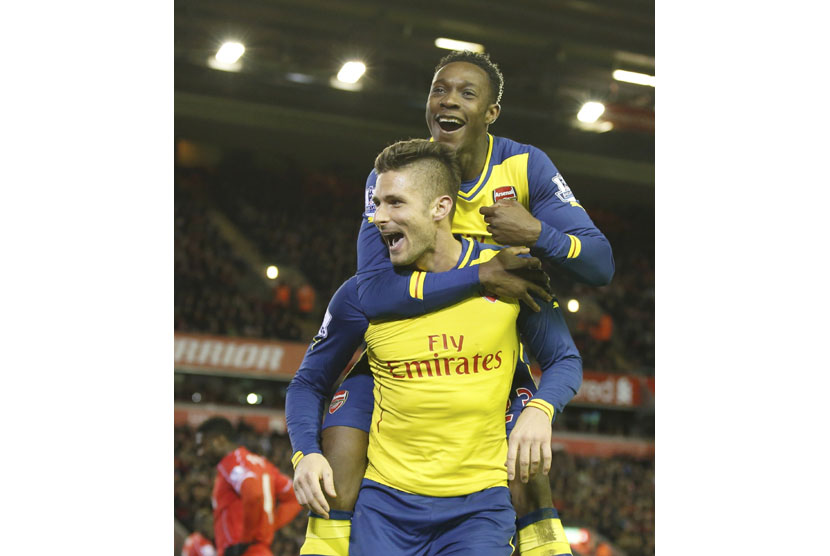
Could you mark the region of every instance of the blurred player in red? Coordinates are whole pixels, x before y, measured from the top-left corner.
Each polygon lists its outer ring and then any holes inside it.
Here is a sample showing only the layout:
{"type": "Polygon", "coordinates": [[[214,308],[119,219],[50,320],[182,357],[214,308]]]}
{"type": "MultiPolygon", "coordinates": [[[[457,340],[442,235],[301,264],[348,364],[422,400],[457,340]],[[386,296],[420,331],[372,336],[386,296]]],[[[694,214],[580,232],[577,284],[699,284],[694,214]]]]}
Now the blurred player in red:
{"type": "Polygon", "coordinates": [[[194,527],[195,531],[188,536],[184,544],[181,556],[216,556],[216,551],[210,539],[213,537],[213,522],[210,510],[203,508],[197,511],[194,517],[194,527]]]}
{"type": "Polygon", "coordinates": [[[270,548],[275,531],[290,522],[302,510],[295,496],[291,479],[280,473],[275,466],[262,457],[231,441],[234,436],[234,429],[230,422],[222,417],[214,417],[205,421],[197,430],[196,440],[200,453],[212,463],[218,463],[212,497],[215,540],[218,556],[273,556],[270,548]]]}

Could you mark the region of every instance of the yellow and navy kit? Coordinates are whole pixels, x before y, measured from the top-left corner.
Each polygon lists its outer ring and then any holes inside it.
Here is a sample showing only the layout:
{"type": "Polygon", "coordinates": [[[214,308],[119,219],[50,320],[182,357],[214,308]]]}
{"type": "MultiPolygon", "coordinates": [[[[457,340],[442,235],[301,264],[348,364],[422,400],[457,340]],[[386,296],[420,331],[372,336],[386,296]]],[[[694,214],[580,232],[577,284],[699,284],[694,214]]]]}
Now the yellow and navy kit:
{"type": "MultiPolygon", "coordinates": [[[[344,283],[331,301],[322,327],[289,387],[286,402],[286,417],[296,462],[306,453],[321,453],[319,442],[321,413],[344,364],[365,337],[374,383],[374,405],[370,433],[368,479],[405,492],[430,496],[457,496],[496,486],[506,486],[504,413],[515,367],[521,352],[519,334],[544,371],[540,385],[531,403],[544,410],[560,411],[576,392],[581,382],[581,362],[557,303],[540,303],[543,309],[539,314],[520,307],[517,301],[474,296],[439,311],[407,319],[370,321],[358,297],[356,276],[344,283]]],[[[466,269],[491,259],[498,249],[462,238],[462,251],[456,268],[466,269]]]]}
{"type": "MultiPolygon", "coordinates": [[[[514,199],[528,209],[543,224],[540,236],[535,245],[529,246],[533,255],[558,265],[578,280],[593,285],[606,285],[615,272],[610,243],[596,227],[548,156],[538,148],[488,134],[488,151],[483,171],[477,178],[462,183],[457,197],[456,212],[453,218],[453,232],[487,243],[494,243],[479,209],[503,199],[514,199]]],[[[422,273],[417,289],[410,289],[410,273],[395,273],[388,254],[388,248],[373,223],[375,207],[372,201],[377,176],[373,170],[367,178],[363,219],[358,238],[358,293],[369,318],[385,318],[418,315],[447,306],[473,294],[479,287],[477,268],[469,267],[444,273],[422,273]]]]}

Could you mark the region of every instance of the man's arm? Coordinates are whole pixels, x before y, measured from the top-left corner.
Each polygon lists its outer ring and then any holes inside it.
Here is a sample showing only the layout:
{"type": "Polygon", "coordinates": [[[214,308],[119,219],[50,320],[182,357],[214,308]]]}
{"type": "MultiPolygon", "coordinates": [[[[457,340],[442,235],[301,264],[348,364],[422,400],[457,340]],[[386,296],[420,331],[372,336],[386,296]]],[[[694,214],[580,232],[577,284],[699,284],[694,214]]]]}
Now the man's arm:
{"type": "Polygon", "coordinates": [[[495,240],[506,245],[528,245],[534,255],[558,265],[579,281],[598,286],[609,284],[614,272],[614,262],[610,244],[590,219],[549,157],[539,149],[531,147],[528,159],[528,180],[530,213],[516,201],[503,201],[493,206],[480,209],[495,240]]]}
{"type": "Polygon", "coordinates": [[[493,295],[516,298],[528,302],[535,309],[530,293],[544,298],[543,286],[546,279],[541,272],[524,274],[514,272],[518,270],[530,271],[540,267],[535,259],[512,257],[513,253],[506,253],[497,260],[492,260],[484,264],[437,273],[396,271],[389,258],[388,249],[373,221],[375,207],[371,200],[375,185],[376,176],[373,170],[367,179],[365,191],[365,208],[358,238],[357,251],[358,255],[357,282],[358,295],[362,308],[370,319],[408,317],[428,313],[453,304],[473,295],[478,295],[481,289],[493,295]]]}
{"type": "Polygon", "coordinates": [[[509,438],[508,451],[508,478],[514,479],[518,459],[520,479],[524,482],[538,471],[547,474],[550,468],[551,456],[551,423],[555,417],[575,395],[582,383],[582,362],[568,330],[557,301],[543,304],[542,310],[537,313],[521,310],[517,323],[525,344],[540,364],[542,371],[542,378],[537,392],[522,412],[509,438]]]}
{"type": "Polygon", "coordinates": [[[249,477],[243,481],[240,490],[240,496],[242,504],[243,516],[243,526],[240,539],[241,543],[252,543],[259,528],[259,523],[263,512],[264,496],[262,488],[262,483],[254,477],[249,477]]]}
{"type": "Polygon", "coordinates": [[[355,352],[360,346],[369,321],[361,310],[357,296],[356,281],[353,276],[340,287],[330,301],[321,328],[312,341],[297,372],[288,387],[286,397],[286,423],[295,458],[300,454],[321,453],[320,435],[323,406],[327,400],[335,383],[355,352]]]}
{"type": "Polygon", "coordinates": [[[289,436],[294,451],[292,462],[295,468],[294,487],[298,503],[311,510],[327,517],[329,508],[320,486],[322,480],[327,493],[336,498],[331,467],[322,453],[320,441],[323,408],[337,379],[361,344],[369,321],[361,310],[357,294],[356,280],[353,276],[341,286],[330,301],[322,326],[310,345],[298,370],[288,387],[286,398],[286,419],[289,436]]]}
{"type": "Polygon", "coordinates": [[[297,499],[295,493],[291,479],[287,477],[274,468],[276,478],[274,486],[275,496],[277,503],[273,526],[275,531],[292,521],[301,510],[302,508],[297,499]]]}

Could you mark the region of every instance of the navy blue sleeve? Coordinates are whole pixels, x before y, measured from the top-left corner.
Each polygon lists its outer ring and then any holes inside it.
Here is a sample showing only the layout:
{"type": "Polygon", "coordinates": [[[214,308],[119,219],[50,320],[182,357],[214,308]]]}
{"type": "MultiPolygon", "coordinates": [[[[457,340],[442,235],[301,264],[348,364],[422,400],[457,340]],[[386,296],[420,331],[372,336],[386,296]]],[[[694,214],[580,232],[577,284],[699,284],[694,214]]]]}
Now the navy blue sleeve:
{"type": "Polygon", "coordinates": [[[542,372],[542,378],[537,392],[534,396],[554,406],[557,415],[576,394],[582,382],[582,360],[574,343],[556,299],[548,304],[536,298],[541,310],[537,313],[522,307],[517,323],[524,342],[530,352],[540,364],[542,372]]]}
{"type": "Polygon", "coordinates": [[[285,407],[287,428],[294,452],[300,451],[304,454],[321,453],[320,434],[324,407],[339,376],[343,372],[357,349],[361,346],[369,321],[361,310],[357,297],[356,280],[353,276],[340,287],[330,301],[321,328],[310,344],[301,364],[287,390],[285,407]]]}
{"type": "Polygon", "coordinates": [[[531,213],[543,223],[539,238],[530,251],[536,256],[554,262],[579,281],[592,285],[599,286],[608,284],[613,276],[615,267],[611,246],[603,234],[599,231],[573,194],[566,182],[548,156],[538,148],[532,147],[528,158],[528,182],[531,213]]]}
{"type": "Polygon", "coordinates": [[[367,316],[371,319],[409,317],[427,313],[453,304],[477,293],[480,285],[477,268],[471,267],[439,273],[421,273],[413,278],[413,271],[396,272],[389,258],[388,249],[373,221],[375,208],[372,198],[376,180],[374,169],[367,179],[365,191],[365,207],[357,244],[357,286],[360,303],[367,316]],[[418,287],[410,287],[418,280],[423,280],[423,284],[418,287]]]}

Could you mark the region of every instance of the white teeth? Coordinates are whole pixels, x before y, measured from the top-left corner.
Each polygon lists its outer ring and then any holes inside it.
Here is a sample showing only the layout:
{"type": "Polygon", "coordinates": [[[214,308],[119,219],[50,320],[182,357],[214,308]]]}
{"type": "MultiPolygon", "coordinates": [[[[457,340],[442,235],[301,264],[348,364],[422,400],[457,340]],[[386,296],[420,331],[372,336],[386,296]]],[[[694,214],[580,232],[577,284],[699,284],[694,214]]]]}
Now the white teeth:
{"type": "Polygon", "coordinates": [[[461,125],[465,124],[464,123],[461,119],[452,117],[443,117],[443,116],[438,118],[439,123],[440,122],[453,123],[457,123],[461,125]]]}

